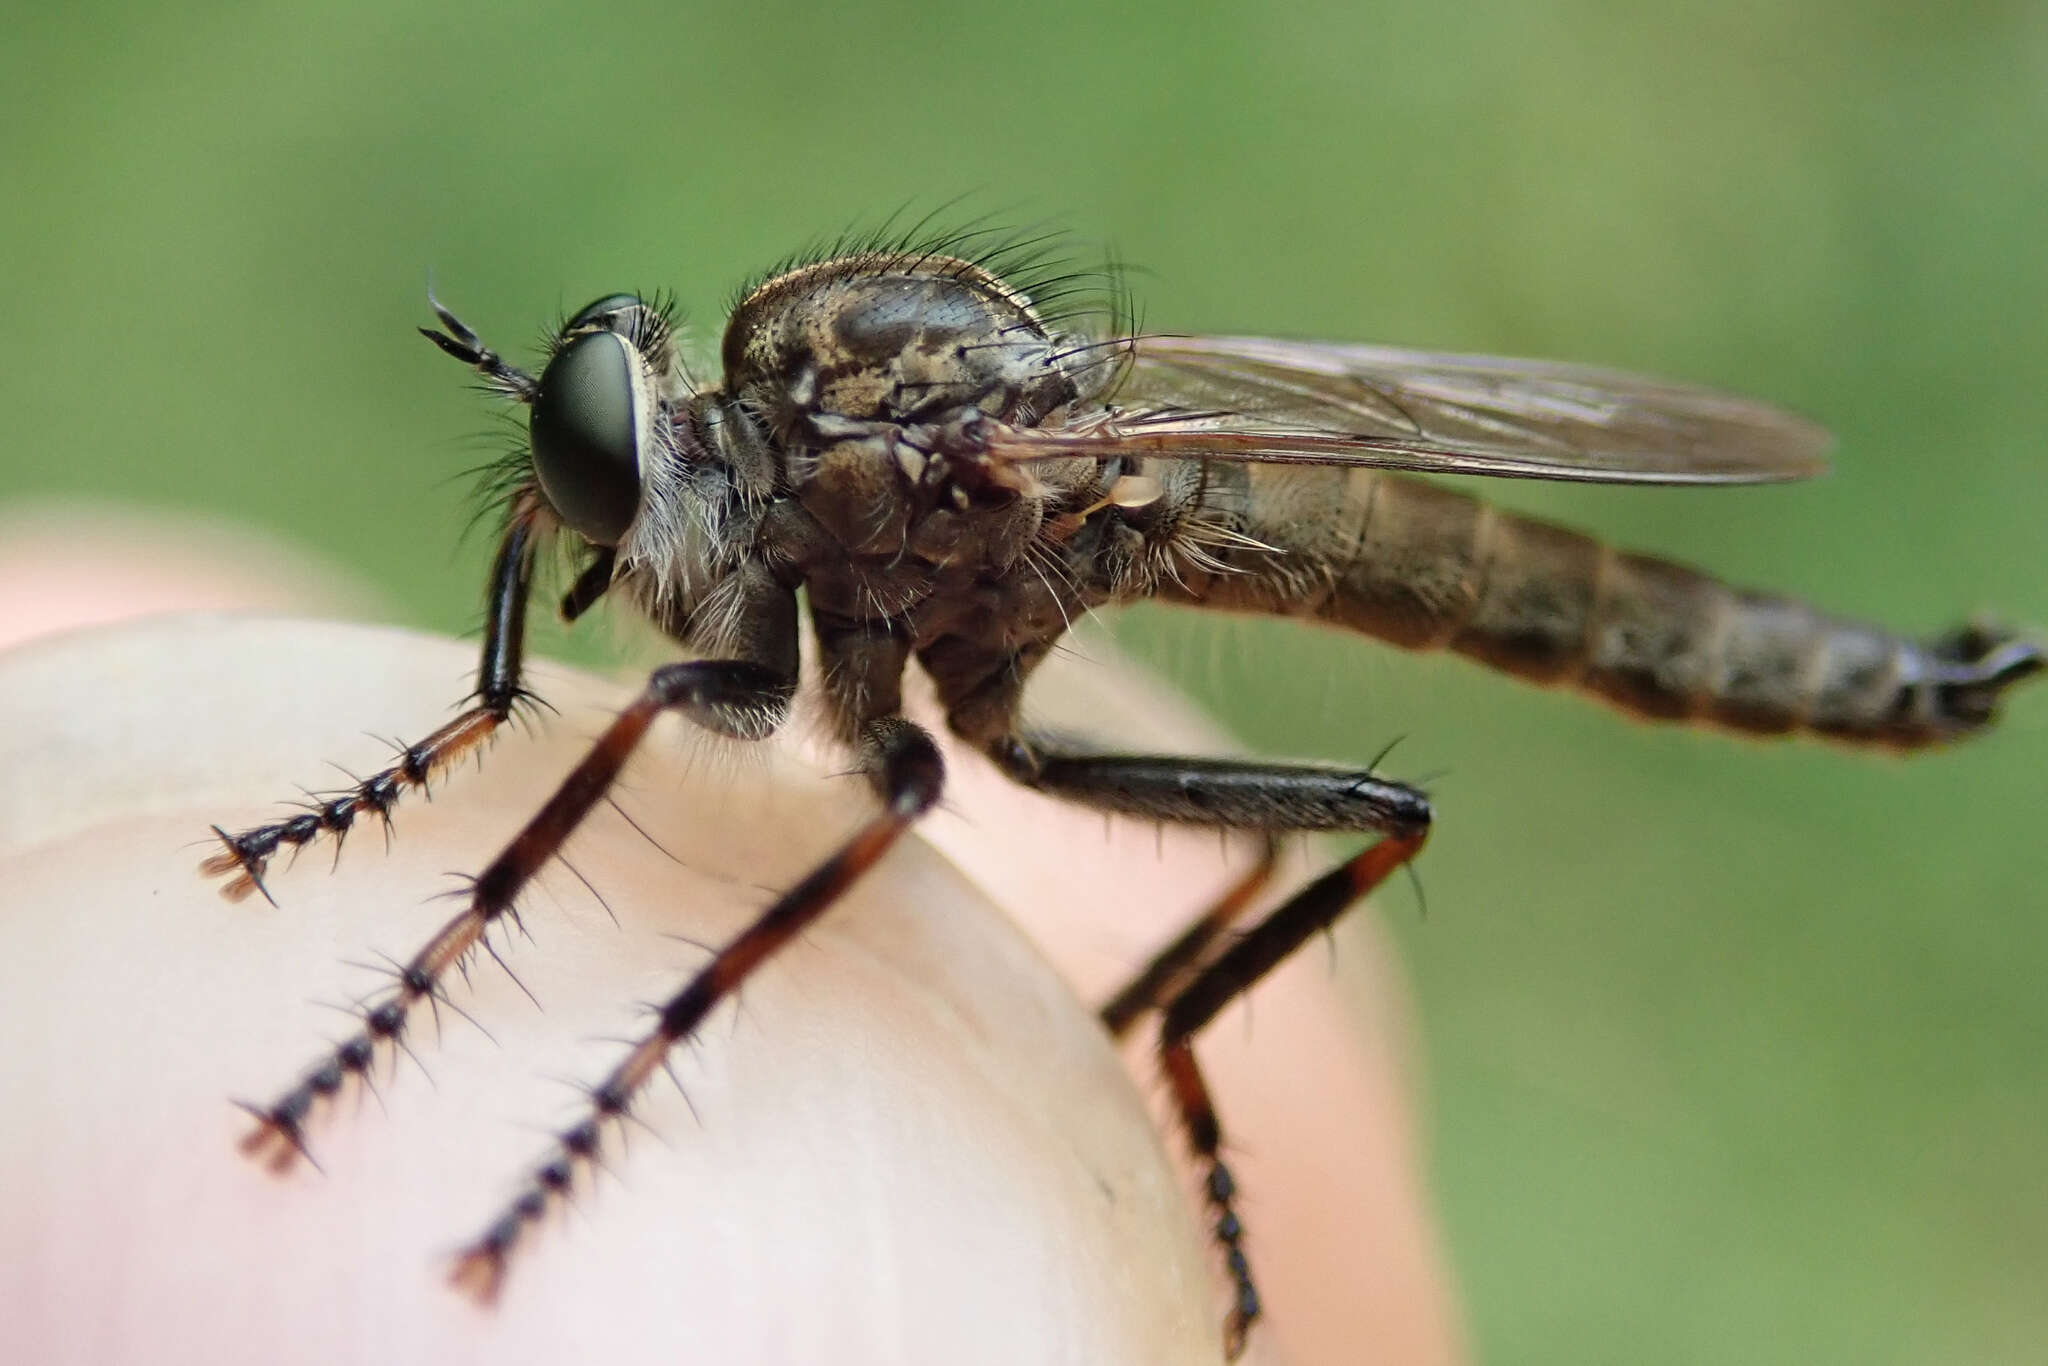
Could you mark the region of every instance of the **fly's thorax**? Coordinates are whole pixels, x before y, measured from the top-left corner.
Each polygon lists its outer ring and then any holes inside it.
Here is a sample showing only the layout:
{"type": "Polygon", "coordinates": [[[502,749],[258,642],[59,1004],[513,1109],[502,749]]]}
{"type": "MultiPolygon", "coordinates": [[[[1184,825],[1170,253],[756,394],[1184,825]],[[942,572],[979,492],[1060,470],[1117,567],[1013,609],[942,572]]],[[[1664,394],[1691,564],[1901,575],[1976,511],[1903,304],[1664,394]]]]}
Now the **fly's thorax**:
{"type": "Polygon", "coordinates": [[[914,425],[972,408],[1005,421],[1031,423],[1079,397],[1079,387],[1063,365],[1060,341],[1048,330],[1026,297],[973,263],[940,255],[903,257],[883,254],[836,258],[777,275],[749,293],[732,313],[721,345],[726,389],[754,407],[783,441],[812,438],[815,417],[914,425]]]}
{"type": "Polygon", "coordinates": [[[930,565],[999,568],[1015,563],[1039,532],[1048,493],[1036,475],[993,476],[962,434],[985,418],[1018,425],[1037,423],[1075,403],[1083,389],[1066,367],[1069,348],[1036,314],[1029,299],[978,265],[943,255],[900,256],[884,253],[842,257],[782,273],[749,293],[729,320],[722,347],[726,391],[774,445],[779,463],[778,487],[795,497],[841,553],[857,558],[916,558],[930,565]]]}

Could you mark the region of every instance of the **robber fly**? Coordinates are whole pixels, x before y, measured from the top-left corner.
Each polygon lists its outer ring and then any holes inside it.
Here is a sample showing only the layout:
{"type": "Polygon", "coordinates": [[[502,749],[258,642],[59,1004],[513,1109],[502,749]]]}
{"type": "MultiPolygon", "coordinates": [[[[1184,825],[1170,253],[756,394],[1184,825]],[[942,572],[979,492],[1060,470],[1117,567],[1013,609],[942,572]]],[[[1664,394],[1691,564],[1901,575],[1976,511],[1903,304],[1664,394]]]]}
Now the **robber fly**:
{"type": "Polygon", "coordinates": [[[798,686],[801,589],[819,657],[823,709],[881,809],[668,999],[509,1205],[457,1262],[457,1283],[492,1296],[516,1244],[579,1179],[650,1076],[743,981],[824,912],[940,799],[945,774],[934,738],[902,714],[901,678],[914,659],[934,683],[949,729],[1023,786],[1109,813],[1264,834],[1354,831],[1376,839],[1243,932],[1225,935],[1248,889],[1234,889],[1102,1009],[1113,1032],[1156,1018],[1159,1060],[1197,1160],[1233,1291],[1225,1338],[1235,1352],[1259,1310],[1217,1119],[1190,1040],[1222,1007],[1423,849],[1433,815],[1424,792],[1364,769],[1105,752],[1020,727],[1024,684],[1075,618],[1099,606],[1148,600],[1319,620],[1413,649],[1448,648],[1533,682],[1570,687],[1644,717],[1906,750],[1961,739],[1988,725],[2007,686],[2044,667],[2038,645],[1983,625],[1920,642],[1522,517],[1402,473],[1438,473],[1637,484],[1718,485],[1804,478],[1822,469],[1823,431],[1752,400],[1578,366],[1346,345],[1085,330],[1053,306],[1068,282],[1030,264],[1022,245],[969,233],[908,246],[869,241],[776,272],[740,297],[723,331],[717,384],[692,382],[667,308],[628,293],[599,298],[556,329],[538,374],[511,364],[439,304],[428,338],[526,411],[529,439],[496,481],[503,517],[474,704],[379,773],[289,819],[230,835],[205,866],[234,897],[262,890],[270,857],[379,815],[493,734],[522,703],[522,631],[543,543],[566,540],[586,561],[561,607],[571,621],[605,596],[628,600],[693,657],[658,668],[548,802],[477,877],[464,906],[360,1013],[359,1029],[256,1115],[244,1147],[285,1161],[303,1150],[309,1117],[393,1044],[606,793],[661,712],[748,741],[776,731],[798,686]]]}

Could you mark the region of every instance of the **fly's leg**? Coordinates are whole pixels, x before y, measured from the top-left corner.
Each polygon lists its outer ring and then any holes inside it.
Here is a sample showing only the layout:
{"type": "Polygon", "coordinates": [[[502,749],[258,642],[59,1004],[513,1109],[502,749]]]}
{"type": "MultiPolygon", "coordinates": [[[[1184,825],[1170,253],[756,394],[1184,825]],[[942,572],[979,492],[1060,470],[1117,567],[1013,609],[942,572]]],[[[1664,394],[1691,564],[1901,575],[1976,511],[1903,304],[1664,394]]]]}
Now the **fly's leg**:
{"type": "Polygon", "coordinates": [[[246,1106],[259,1123],[241,1142],[244,1153],[269,1156],[280,1169],[305,1152],[305,1125],[315,1107],[336,1095],[350,1076],[364,1077],[385,1044],[401,1048],[414,1009],[442,992],[447,975],[479,947],[489,929],[513,911],[515,899],[609,791],[621,769],[658,716],[671,708],[711,730],[741,738],[761,738],[772,731],[784,714],[795,683],[790,674],[747,660],[716,660],[672,664],[656,670],[645,689],[617,717],[541,809],[472,883],[467,905],[399,969],[395,989],[362,1011],[359,1031],[327,1054],[269,1106],[246,1106]]]}
{"type": "Polygon", "coordinates": [[[1099,1018],[1113,1038],[1123,1040],[1131,1026],[1147,1011],[1161,1007],[1179,991],[1211,947],[1268,885],[1279,861],[1280,843],[1270,834],[1264,840],[1259,861],[1227,890],[1099,1009],[1099,1018]]]}
{"type": "Polygon", "coordinates": [[[636,1095],[655,1072],[663,1068],[671,1048],[690,1038],[710,1013],[768,959],[829,910],[856,879],[873,867],[909,828],[938,801],[943,785],[943,764],[935,743],[925,731],[900,717],[884,717],[864,725],[856,747],[860,768],[883,798],[884,808],[825,862],[779,898],[659,1009],[656,1024],[591,1092],[589,1114],[560,1134],[548,1156],[535,1168],[521,1193],[458,1258],[450,1279],[483,1302],[493,1300],[501,1286],[509,1256],[523,1234],[572,1188],[578,1169],[596,1162],[605,1125],[624,1119],[636,1095]]]}
{"type": "Polygon", "coordinates": [[[535,530],[529,517],[516,515],[503,536],[492,570],[487,601],[487,622],[474,705],[419,742],[406,745],[394,763],[344,791],[321,799],[297,816],[231,834],[214,826],[223,847],[200,865],[203,874],[227,878],[220,890],[229,900],[241,900],[256,892],[271,900],[263,878],[270,859],[281,847],[300,848],[327,834],[342,841],[359,817],[372,813],[388,824],[392,808],[407,790],[425,790],[432,779],[491,738],[519,704],[532,700],[521,685],[524,628],[535,555],[535,530]]]}
{"type": "Polygon", "coordinates": [[[1380,839],[1294,895],[1206,962],[1200,961],[1265,877],[1256,871],[1171,945],[1104,1009],[1104,1020],[1114,1028],[1153,1003],[1163,1006],[1158,1055],[1194,1155],[1206,1169],[1204,1189],[1234,1294],[1225,1328],[1226,1348],[1234,1359],[1261,1307],[1243,1244],[1234,1179],[1221,1156],[1222,1128],[1192,1047],[1193,1037],[1236,997],[1419,853],[1429,833],[1432,809],[1421,791],[1365,772],[1231,760],[1085,754],[1011,737],[997,742],[989,751],[1010,776],[1027,786],[1102,810],[1156,820],[1267,832],[1348,831],[1378,833],[1380,839]]]}
{"type": "Polygon", "coordinates": [[[1226,1347],[1233,1358],[1242,1350],[1248,1328],[1260,1311],[1260,1303],[1241,1244],[1242,1227],[1234,1207],[1235,1181],[1220,1155],[1222,1130],[1192,1048],[1192,1037],[1227,1005],[1308,939],[1332,924],[1341,913],[1418,854],[1427,836],[1426,807],[1420,823],[1385,832],[1381,839],[1295,894],[1200,972],[1163,1010],[1159,1055],[1196,1157],[1208,1167],[1205,1193],[1216,1216],[1214,1229],[1237,1293],[1226,1328],[1226,1347]]]}

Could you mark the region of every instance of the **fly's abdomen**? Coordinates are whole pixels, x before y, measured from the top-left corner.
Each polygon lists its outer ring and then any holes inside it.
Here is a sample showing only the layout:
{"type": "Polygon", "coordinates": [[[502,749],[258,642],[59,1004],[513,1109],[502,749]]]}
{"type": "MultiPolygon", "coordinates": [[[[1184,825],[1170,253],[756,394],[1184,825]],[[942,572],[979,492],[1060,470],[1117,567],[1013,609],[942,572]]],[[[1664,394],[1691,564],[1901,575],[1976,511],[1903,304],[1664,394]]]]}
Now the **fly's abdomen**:
{"type": "Polygon", "coordinates": [[[1825,614],[1793,598],[1739,590],[1698,571],[1662,559],[1614,550],[1582,534],[1502,511],[1450,489],[1373,472],[1255,467],[1239,493],[1241,526],[1280,554],[1238,558],[1243,571],[1210,579],[1202,598],[1212,604],[1315,617],[1413,649],[1448,648],[1535,683],[1575,688],[1645,718],[1706,723],[1762,734],[1805,731],[1852,743],[1911,748],[1959,737],[1989,722],[2002,689],[2044,664],[2038,646],[1993,631],[1973,628],[1929,644],[1825,614]]]}

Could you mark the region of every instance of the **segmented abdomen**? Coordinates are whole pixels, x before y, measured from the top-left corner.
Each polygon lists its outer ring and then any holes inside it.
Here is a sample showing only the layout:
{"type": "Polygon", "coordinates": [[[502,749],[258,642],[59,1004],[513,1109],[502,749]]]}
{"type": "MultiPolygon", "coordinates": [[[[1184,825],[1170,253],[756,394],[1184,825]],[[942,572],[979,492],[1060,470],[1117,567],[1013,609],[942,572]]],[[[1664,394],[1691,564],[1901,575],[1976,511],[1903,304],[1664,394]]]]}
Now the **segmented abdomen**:
{"type": "Polygon", "coordinates": [[[1965,631],[1926,645],[1874,626],[1831,617],[1794,598],[1737,589],[1703,573],[1659,558],[1618,551],[1579,533],[1501,510],[1447,488],[1372,471],[1253,465],[1212,471],[1201,501],[1205,513],[1273,550],[1238,547],[1220,555],[1236,572],[1204,574],[1165,594],[1217,607],[1314,617],[1412,649],[1449,648],[1536,683],[1576,688],[1642,717],[1713,724],[1755,733],[1810,732],[1853,743],[1911,748],[1958,737],[1987,723],[2003,685],[2042,665],[2036,647],[1989,633],[1965,631]]]}

